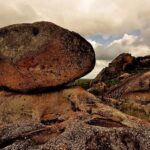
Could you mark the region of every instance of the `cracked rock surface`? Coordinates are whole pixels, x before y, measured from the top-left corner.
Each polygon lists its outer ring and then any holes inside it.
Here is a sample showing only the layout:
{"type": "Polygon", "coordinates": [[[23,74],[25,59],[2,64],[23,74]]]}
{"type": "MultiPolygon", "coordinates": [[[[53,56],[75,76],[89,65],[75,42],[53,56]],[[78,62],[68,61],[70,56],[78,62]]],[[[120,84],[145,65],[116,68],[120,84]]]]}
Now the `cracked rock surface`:
{"type": "Polygon", "coordinates": [[[65,89],[55,92],[36,95],[26,95],[10,93],[4,91],[0,93],[0,98],[2,99],[0,107],[0,116],[7,114],[6,118],[4,117],[0,121],[0,148],[6,150],[13,150],[26,149],[31,150],[36,149],[43,150],[47,149],[57,150],[62,149],[89,150],[106,149],[110,150],[123,149],[141,149],[148,150],[150,147],[149,139],[150,137],[150,123],[132,116],[127,115],[109,106],[102,104],[100,99],[97,98],[83,89],[79,87],[65,89]]]}

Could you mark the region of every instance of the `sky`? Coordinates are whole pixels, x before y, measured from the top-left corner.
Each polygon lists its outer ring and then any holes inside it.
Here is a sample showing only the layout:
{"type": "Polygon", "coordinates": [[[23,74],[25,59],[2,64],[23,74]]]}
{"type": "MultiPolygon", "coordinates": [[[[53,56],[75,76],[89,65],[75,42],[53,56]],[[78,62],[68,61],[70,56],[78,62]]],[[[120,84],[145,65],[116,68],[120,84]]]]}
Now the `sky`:
{"type": "Polygon", "coordinates": [[[16,23],[30,22],[43,21],[49,21],[75,32],[77,32],[89,41],[92,45],[95,51],[96,55],[96,65],[93,71],[84,78],[94,78],[101,70],[103,68],[107,66],[109,62],[121,53],[130,53],[135,56],[141,56],[150,55],[150,0],[0,0],[0,27],[16,23]]]}

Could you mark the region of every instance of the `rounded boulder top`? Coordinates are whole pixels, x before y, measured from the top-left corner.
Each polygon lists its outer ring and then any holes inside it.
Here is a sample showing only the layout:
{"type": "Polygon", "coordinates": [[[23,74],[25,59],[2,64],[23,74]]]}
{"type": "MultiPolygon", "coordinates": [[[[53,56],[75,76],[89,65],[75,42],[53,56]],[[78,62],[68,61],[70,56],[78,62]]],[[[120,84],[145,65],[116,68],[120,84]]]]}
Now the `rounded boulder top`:
{"type": "Polygon", "coordinates": [[[28,23],[11,25],[0,29],[0,87],[4,87],[15,90],[24,91],[22,92],[32,90],[37,88],[54,87],[62,85],[68,83],[85,75],[93,69],[95,65],[95,54],[93,49],[91,45],[82,37],[78,34],[58,26],[50,22],[37,22],[32,24],[26,24],[28,23]]]}

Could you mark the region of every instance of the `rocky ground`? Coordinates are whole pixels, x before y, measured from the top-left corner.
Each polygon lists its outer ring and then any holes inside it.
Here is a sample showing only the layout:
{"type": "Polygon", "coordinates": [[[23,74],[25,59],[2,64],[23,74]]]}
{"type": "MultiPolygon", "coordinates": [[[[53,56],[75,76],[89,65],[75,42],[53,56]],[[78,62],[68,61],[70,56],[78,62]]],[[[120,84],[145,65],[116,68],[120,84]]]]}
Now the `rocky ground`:
{"type": "Polygon", "coordinates": [[[1,93],[1,97],[3,100],[0,111],[0,115],[4,117],[0,121],[1,130],[0,131],[0,149],[13,149],[17,150],[22,149],[64,149],[86,149],[90,150],[105,149],[146,149],[148,150],[150,146],[149,140],[150,136],[150,123],[132,116],[127,115],[109,106],[104,104],[97,98],[83,89],[79,87],[68,89],[54,93],[47,93],[36,96],[32,95],[22,95],[18,94],[14,95],[10,93],[9,94],[4,92],[1,93]]]}
{"type": "Polygon", "coordinates": [[[104,68],[92,82],[91,84],[91,88],[88,90],[92,93],[96,93],[98,97],[103,97],[103,101],[104,103],[114,107],[127,114],[132,115],[145,120],[150,121],[150,56],[140,57],[135,58],[129,54],[122,54],[119,56],[110,63],[108,67],[104,68]],[[116,69],[111,69],[114,68],[116,69]]]}
{"type": "Polygon", "coordinates": [[[150,56],[136,58],[128,54],[123,54],[119,56],[91,82],[89,89],[85,89],[80,86],[72,86],[71,82],[76,79],[91,71],[95,63],[95,56],[92,48],[90,44],[77,34],[69,31],[51,23],[45,22],[39,23],[14,25],[0,29],[0,110],[0,149],[5,150],[150,150],[150,60],[150,56]],[[14,41],[9,40],[15,37],[19,39],[14,41]],[[26,45],[25,40],[31,41],[26,45]],[[31,62],[29,58],[34,58],[31,62]],[[112,84],[112,80],[117,82],[112,84]],[[87,56],[85,59],[83,55],[87,56]]]}

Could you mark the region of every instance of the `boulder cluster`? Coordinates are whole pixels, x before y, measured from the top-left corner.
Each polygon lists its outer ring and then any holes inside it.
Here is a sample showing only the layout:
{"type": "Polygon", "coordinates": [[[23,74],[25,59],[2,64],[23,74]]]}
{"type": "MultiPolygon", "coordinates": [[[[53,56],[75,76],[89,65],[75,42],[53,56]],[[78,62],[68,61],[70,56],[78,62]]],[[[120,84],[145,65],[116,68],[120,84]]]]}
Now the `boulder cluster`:
{"type": "MultiPolygon", "coordinates": [[[[31,24],[19,24],[6,27],[0,29],[0,149],[5,150],[93,150],[135,150],[133,149],[150,150],[150,135],[149,106],[150,99],[149,95],[150,75],[149,71],[141,74],[131,74],[125,77],[128,82],[124,80],[124,76],[120,83],[113,86],[108,85],[107,81],[94,79],[91,83],[88,91],[80,86],[73,86],[70,83],[90,72],[95,67],[95,54],[91,45],[82,37],[77,33],[69,31],[49,22],[38,22],[31,24]],[[138,108],[142,110],[147,118],[138,117],[123,110],[127,107],[128,102],[139,104],[138,108]],[[98,95],[93,93],[91,88],[100,88],[98,95]],[[140,94],[143,89],[147,92],[145,95],[140,94]],[[137,98],[135,92],[139,95],[137,98]],[[142,101],[139,97],[143,97],[142,101]]],[[[133,60],[129,54],[122,65],[122,70],[118,70],[119,76],[127,67],[133,60]]],[[[149,66],[149,59],[146,65],[149,66]]],[[[115,78],[119,77],[114,73],[115,78]]]]}
{"type": "Polygon", "coordinates": [[[97,76],[96,78],[92,80],[91,87],[89,90],[91,93],[95,93],[99,94],[103,96],[103,102],[118,109],[123,112],[136,117],[147,120],[149,123],[150,119],[150,56],[140,57],[135,57],[130,54],[126,53],[122,53],[124,54],[121,54],[110,63],[108,67],[104,68],[97,76]],[[99,86],[101,85],[106,85],[104,86],[99,86]],[[99,93],[101,92],[102,94],[99,93]]]}

